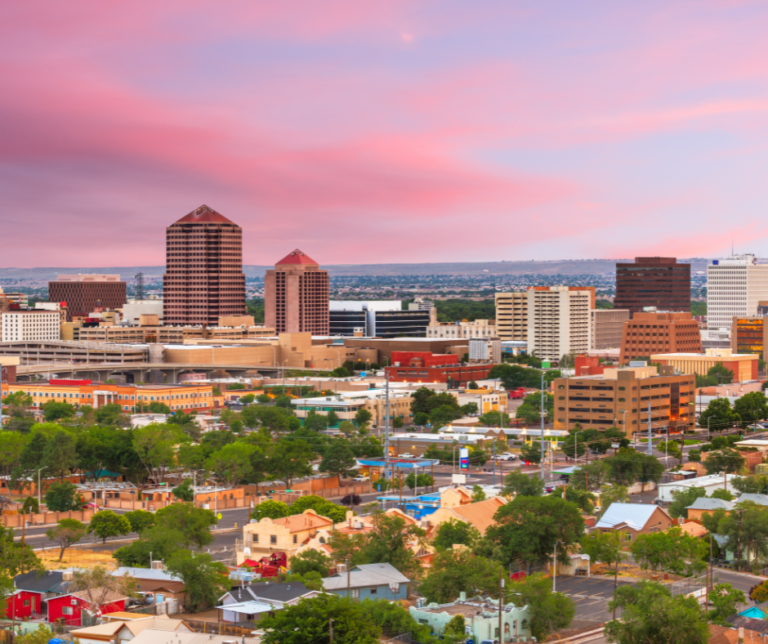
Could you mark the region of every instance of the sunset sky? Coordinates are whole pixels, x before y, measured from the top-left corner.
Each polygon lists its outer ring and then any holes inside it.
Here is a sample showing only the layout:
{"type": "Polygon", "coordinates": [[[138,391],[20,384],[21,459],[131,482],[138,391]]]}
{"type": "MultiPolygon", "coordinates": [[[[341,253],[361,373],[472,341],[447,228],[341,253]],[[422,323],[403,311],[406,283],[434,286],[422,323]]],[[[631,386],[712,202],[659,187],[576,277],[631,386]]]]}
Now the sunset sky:
{"type": "Polygon", "coordinates": [[[53,1],[25,0],[0,6],[0,267],[163,265],[165,227],[204,202],[244,227],[244,263],[270,265],[298,246],[322,264],[633,257],[652,254],[714,258],[735,250],[768,256],[768,2],[716,0],[618,2],[583,0],[399,0],[53,1]]]}

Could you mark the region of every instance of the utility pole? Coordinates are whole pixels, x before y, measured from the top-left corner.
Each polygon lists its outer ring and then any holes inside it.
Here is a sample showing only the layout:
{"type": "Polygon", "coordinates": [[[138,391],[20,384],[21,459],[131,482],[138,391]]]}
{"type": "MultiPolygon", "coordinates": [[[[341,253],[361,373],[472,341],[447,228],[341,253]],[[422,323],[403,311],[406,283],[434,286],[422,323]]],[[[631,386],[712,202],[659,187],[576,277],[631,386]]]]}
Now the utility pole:
{"type": "Polygon", "coordinates": [[[349,557],[347,557],[345,561],[346,561],[347,575],[347,598],[351,597],[350,587],[351,589],[351,577],[350,564],[349,557]]]}
{"type": "Polygon", "coordinates": [[[708,610],[709,604],[709,594],[711,573],[712,553],[712,534],[710,531],[710,552],[709,559],[707,563],[706,593],[705,605],[708,610]]]}
{"type": "Polygon", "coordinates": [[[390,417],[389,394],[389,374],[385,371],[386,384],[385,405],[385,444],[384,448],[385,454],[384,458],[385,458],[384,470],[385,474],[385,481],[388,477],[389,455],[389,439],[390,417]]]}
{"type": "Polygon", "coordinates": [[[503,566],[500,566],[499,571],[499,601],[498,605],[499,619],[499,624],[498,628],[499,632],[499,642],[503,642],[503,624],[502,620],[503,616],[503,593],[504,585],[503,570],[503,566]]]}
{"type": "Polygon", "coordinates": [[[333,642],[333,620],[331,617],[329,620],[329,638],[330,644],[334,643],[333,642]]]}
{"type": "Polygon", "coordinates": [[[651,408],[651,403],[649,399],[648,406],[648,456],[652,455],[652,429],[651,408]]]}
{"type": "MultiPolygon", "coordinates": [[[[554,545],[553,566],[553,586],[552,593],[556,592],[556,585],[557,563],[557,542],[556,540],[554,545]]],[[[565,498],[565,493],[562,497],[565,498]]]]}
{"type": "Polygon", "coordinates": [[[541,451],[541,478],[544,482],[545,474],[544,449],[544,432],[545,416],[544,393],[544,373],[542,370],[541,398],[541,434],[540,441],[541,451]]]}

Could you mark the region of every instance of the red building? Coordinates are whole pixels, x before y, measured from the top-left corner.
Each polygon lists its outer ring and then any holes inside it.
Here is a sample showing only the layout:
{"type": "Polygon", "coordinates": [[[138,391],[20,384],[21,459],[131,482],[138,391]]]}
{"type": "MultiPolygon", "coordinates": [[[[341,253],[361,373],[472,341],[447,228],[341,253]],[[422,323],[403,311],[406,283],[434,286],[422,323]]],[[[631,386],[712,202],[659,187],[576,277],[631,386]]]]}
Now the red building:
{"type": "Polygon", "coordinates": [[[459,364],[457,355],[451,354],[433,354],[429,352],[392,352],[392,366],[385,368],[387,375],[392,377],[393,381],[417,383],[448,383],[450,388],[464,387],[474,380],[486,379],[493,365],[491,364],[481,364],[463,365],[459,364]]]}
{"type": "Polygon", "coordinates": [[[16,592],[7,599],[6,612],[7,619],[28,619],[41,614],[41,594],[24,590],[16,590],[16,592]]]}
{"type": "Polygon", "coordinates": [[[602,375],[604,372],[605,366],[600,364],[598,356],[576,355],[574,362],[575,377],[595,375],[602,375]]]}
{"type": "MultiPolygon", "coordinates": [[[[48,599],[48,622],[63,621],[66,625],[77,626],[82,626],[82,613],[88,609],[90,605],[84,592],[71,593],[48,599]]],[[[108,594],[109,602],[102,605],[99,614],[105,614],[124,611],[126,598],[115,595],[108,594]]]]}

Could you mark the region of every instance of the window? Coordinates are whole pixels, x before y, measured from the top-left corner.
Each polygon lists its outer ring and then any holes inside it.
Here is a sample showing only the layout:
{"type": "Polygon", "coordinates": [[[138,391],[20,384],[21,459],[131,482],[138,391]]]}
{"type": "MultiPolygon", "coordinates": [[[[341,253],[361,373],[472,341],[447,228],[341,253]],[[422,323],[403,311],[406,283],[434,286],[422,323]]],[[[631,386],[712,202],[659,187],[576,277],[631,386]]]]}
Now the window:
{"type": "Polygon", "coordinates": [[[73,614],[72,607],[70,606],[64,606],[62,609],[62,614],[65,615],[71,615],[73,614]]]}
{"type": "Polygon", "coordinates": [[[352,598],[359,599],[359,589],[355,588],[351,589],[350,590],[350,595],[352,598]]]}
{"type": "Polygon", "coordinates": [[[297,542],[297,535],[294,535],[293,538],[293,543],[296,544],[297,542]]]}
{"type": "Polygon", "coordinates": [[[270,543],[274,545],[275,544],[277,544],[277,536],[275,535],[271,535],[270,538],[270,543]]]}
{"type": "Polygon", "coordinates": [[[372,595],[377,594],[377,590],[379,590],[375,587],[372,587],[370,590],[370,594],[372,595]]]}
{"type": "Polygon", "coordinates": [[[258,543],[259,541],[259,535],[254,533],[252,541],[255,543],[258,543]]]}

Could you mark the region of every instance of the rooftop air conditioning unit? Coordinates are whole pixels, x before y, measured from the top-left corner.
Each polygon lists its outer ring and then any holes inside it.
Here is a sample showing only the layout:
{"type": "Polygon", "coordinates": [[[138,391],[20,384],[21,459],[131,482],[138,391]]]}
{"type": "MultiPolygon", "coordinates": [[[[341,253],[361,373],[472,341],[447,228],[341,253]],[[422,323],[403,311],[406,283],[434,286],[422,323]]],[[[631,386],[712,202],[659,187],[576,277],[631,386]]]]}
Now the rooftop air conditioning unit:
{"type": "Polygon", "coordinates": [[[345,573],[347,569],[346,566],[346,564],[338,564],[337,567],[337,573],[345,573]]]}

